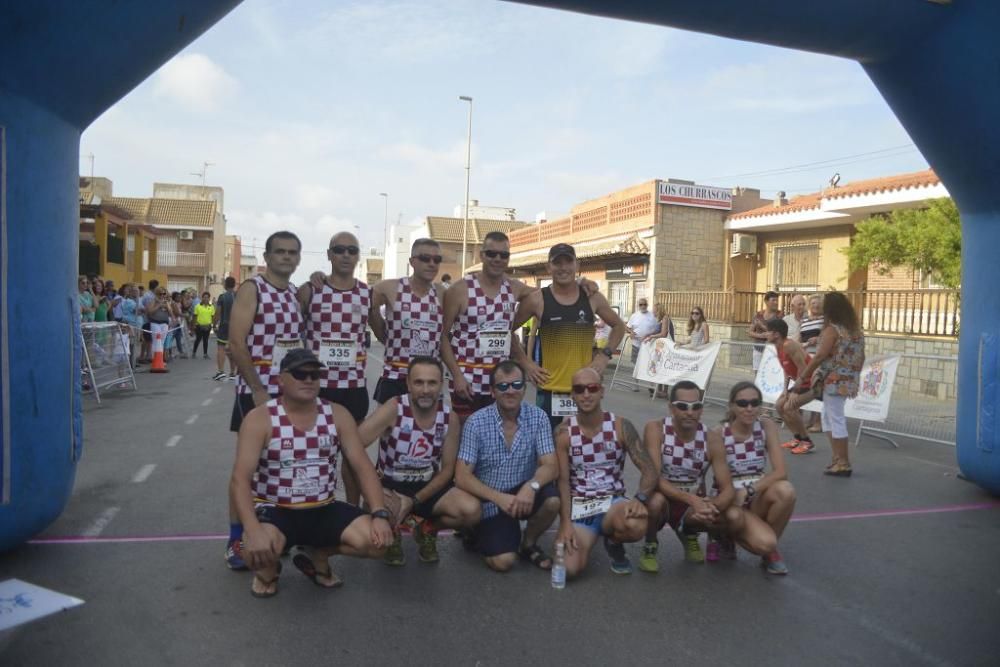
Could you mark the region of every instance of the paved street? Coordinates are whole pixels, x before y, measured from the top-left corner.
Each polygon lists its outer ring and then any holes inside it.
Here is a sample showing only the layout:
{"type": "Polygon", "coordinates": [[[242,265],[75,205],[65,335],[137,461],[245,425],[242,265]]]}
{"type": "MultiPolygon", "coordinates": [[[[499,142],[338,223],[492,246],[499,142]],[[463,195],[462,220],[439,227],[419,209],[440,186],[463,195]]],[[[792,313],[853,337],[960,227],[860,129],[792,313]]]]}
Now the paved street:
{"type": "MultiPolygon", "coordinates": [[[[613,576],[601,548],[586,575],[560,591],[550,589],[547,574],[523,565],[506,575],[492,573],[451,538],[442,537],[440,564],[420,564],[408,539],[406,567],[391,569],[381,563],[335,559],[347,586],[332,592],[315,587],[287,562],[277,598],[259,601],[249,596],[250,574],[227,571],[223,562],[227,483],[235,443],[228,426],[234,386],[210,381],[214,362],[178,359],[167,376],[140,375],[138,393],[108,393],[101,407],[86,400],[84,457],[79,466],[74,495],[64,515],[35,542],[0,556],[0,580],[15,577],[84,599],[85,605],[0,636],[0,663],[7,665],[121,664],[268,665],[344,664],[573,665],[678,663],[776,665],[995,665],[1000,654],[1000,582],[995,559],[1000,550],[1000,503],[957,477],[952,448],[903,440],[898,451],[867,437],[854,455],[855,477],[837,480],[820,475],[830,456],[821,437],[818,455],[790,458],[790,476],[799,493],[798,509],[781,545],[791,575],[769,578],[745,552],[736,563],[690,565],[683,562],[678,541],[661,533],[660,575],[613,576]]],[[[665,407],[642,393],[614,390],[606,406],[641,425],[665,407]]],[[[373,354],[369,387],[382,366],[373,354]]],[[[717,423],[722,410],[706,409],[706,421],[717,423]]],[[[634,489],[636,473],[630,468],[628,489],[634,489]]]]}

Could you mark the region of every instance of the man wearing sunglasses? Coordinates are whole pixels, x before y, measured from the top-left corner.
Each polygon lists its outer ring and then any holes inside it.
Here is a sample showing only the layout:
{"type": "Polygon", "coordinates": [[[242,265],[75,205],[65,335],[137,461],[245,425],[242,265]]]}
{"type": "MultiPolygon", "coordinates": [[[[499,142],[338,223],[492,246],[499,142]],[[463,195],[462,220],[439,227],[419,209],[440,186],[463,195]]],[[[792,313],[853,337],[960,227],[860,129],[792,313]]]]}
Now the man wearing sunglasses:
{"type": "MultiPolygon", "coordinates": [[[[366,355],[365,336],[370,320],[377,326],[381,325],[381,316],[373,307],[372,287],[354,277],[354,272],[359,260],[359,244],[355,234],[341,231],[330,239],[327,254],[332,268],[319,287],[308,281],[298,289],[298,298],[305,320],[306,345],[327,366],[320,380],[320,397],[345,407],[359,424],[368,415],[369,397],[365,382],[366,355]]],[[[345,464],[342,471],[347,502],[358,504],[360,492],[349,464],[345,464]]]]}
{"type": "Polygon", "coordinates": [[[245,527],[241,552],[254,575],[251,587],[253,597],[271,597],[277,593],[277,581],[281,570],[279,558],[286,545],[301,547],[292,560],[294,565],[319,587],[336,588],[344,582],[330,569],[329,558],[335,554],[371,558],[381,557],[392,540],[392,516],[385,507],[382,490],[376,472],[362,445],[355,422],[344,407],[319,399],[319,380],[325,368],[311,351],[302,348],[290,351],[281,359],[278,380],[281,395],[250,411],[242,421],[230,486],[230,499],[245,527]],[[374,510],[368,515],[356,506],[335,500],[338,456],[341,452],[356,472],[366,502],[374,510]]]}
{"type": "Polygon", "coordinates": [[[559,464],[560,528],[556,541],[565,545],[567,576],[575,576],[585,569],[593,546],[601,536],[611,561],[611,571],[617,574],[631,574],[632,568],[623,544],[640,540],[646,532],[648,512],[645,504],[656,487],[657,474],[651,458],[643,446],[634,425],[628,420],[603,410],[601,402],[604,394],[601,377],[596,370],[588,367],[580,370],[572,376],[572,396],[577,406],[577,413],[566,418],[555,430],[555,447],[559,464]],[[640,472],[639,488],[632,501],[625,496],[624,473],[626,452],[640,472]]]}
{"type": "Polygon", "coordinates": [[[411,276],[397,279],[384,279],[374,286],[373,313],[384,307],[385,317],[384,329],[373,321],[372,327],[377,339],[385,345],[384,371],[376,386],[373,398],[377,403],[385,403],[391,398],[407,393],[406,374],[410,359],[416,356],[439,357],[443,318],[442,290],[434,282],[443,259],[439,242],[422,237],[413,242],[409,262],[413,272],[411,276]]]}
{"type": "Polygon", "coordinates": [[[528,368],[527,377],[538,386],[536,402],[549,416],[553,429],[565,417],[577,411],[570,393],[571,379],[574,373],[585,366],[593,367],[599,374],[603,372],[626,332],[626,326],[601,292],[595,292],[590,295],[576,281],[578,265],[574,247],[563,242],[551,247],[548,256],[548,269],[552,277],[552,284],[528,295],[523,299],[515,316],[515,324],[519,325],[531,317],[538,318],[541,353],[541,365],[533,363],[519,346],[514,346],[511,357],[528,368]],[[607,346],[599,350],[594,349],[595,313],[611,328],[607,346]]]}
{"type": "Polygon", "coordinates": [[[471,541],[475,543],[489,568],[501,572],[510,570],[519,557],[542,569],[549,570],[553,561],[536,542],[554,521],[559,511],[559,496],[553,482],[558,476],[558,466],[554,452],[551,428],[545,414],[537,407],[524,403],[525,383],[523,368],[514,361],[504,360],[493,369],[490,378],[495,403],[476,412],[468,419],[463,429],[455,477],[456,486],[482,501],[482,518],[471,541]],[[520,525],[522,519],[527,521],[523,536],[520,525]]]}
{"type": "Polygon", "coordinates": [[[659,462],[661,471],[655,492],[651,494],[648,505],[650,517],[639,566],[643,572],[658,573],[658,532],[668,523],[683,545],[686,562],[703,563],[705,559],[698,540],[698,533],[719,525],[721,513],[729,506],[734,495],[724,449],[708,438],[708,431],[701,420],[704,405],[702,393],[697,384],[683,379],[671,387],[669,398],[669,415],[647,422],[644,431],[644,443],[650,457],[659,462]],[[705,476],[710,467],[721,493],[710,499],[706,498],[705,476]]]}
{"type": "MultiPolygon", "coordinates": [[[[301,242],[294,233],[279,230],[266,239],[264,256],[266,271],[243,283],[237,291],[230,317],[229,343],[232,360],[239,373],[230,427],[232,431],[238,432],[245,415],[281,393],[278,378],[281,360],[290,351],[302,347],[302,317],[295,287],[289,281],[301,258],[301,242]]],[[[232,569],[246,569],[239,551],[242,526],[238,520],[235,507],[230,503],[230,534],[226,555],[227,565],[232,569]]]]}
{"type": "MultiPolygon", "coordinates": [[[[436,358],[421,356],[411,359],[406,378],[408,393],[381,404],[359,427],[361,441],[367,446],[378,440],[379,450],[376,468],[382,483],[386,504],[395,514],[395,524],[399,527],[411,514],[417,519],[413,534],[420,560],[427,563],[438,562],[436,534],[438,527],[472,529],[481,517],[479,500],[455,487],[453,481],[461,428],[456,414],[442,401],[443,367],[436,358]]],[[[402,565],[406,562],[398,530],[393,543],[386,551],[385,562],[390,565],[402,565]]]]}

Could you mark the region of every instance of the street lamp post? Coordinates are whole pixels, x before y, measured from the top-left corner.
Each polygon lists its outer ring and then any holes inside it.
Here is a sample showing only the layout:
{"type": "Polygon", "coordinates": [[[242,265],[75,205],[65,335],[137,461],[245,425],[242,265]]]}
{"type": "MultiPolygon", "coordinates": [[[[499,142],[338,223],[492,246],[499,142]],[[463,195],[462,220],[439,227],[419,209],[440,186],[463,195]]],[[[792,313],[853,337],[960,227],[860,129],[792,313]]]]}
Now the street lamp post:
{"type": "Polygon", "coordinates": [[[463,231],[461,273],[463,277],[466,272],[468,227],[469,221],[469,203],[470,189],[471,145],[472,117],[472,106],[473,98],[468,96],[459,96],[459,100],[469,102],[468,117],[468,126],[467,143],[466,178],[463,231]]]}
{"type": "Polygon", "coordinates": [[[378,195],[384,198],[384,203],[385,207],[384,212],[384,234],[383,253],[384,257],[387,257],[388,253],[388,193],[382,192],[378,195]]]}

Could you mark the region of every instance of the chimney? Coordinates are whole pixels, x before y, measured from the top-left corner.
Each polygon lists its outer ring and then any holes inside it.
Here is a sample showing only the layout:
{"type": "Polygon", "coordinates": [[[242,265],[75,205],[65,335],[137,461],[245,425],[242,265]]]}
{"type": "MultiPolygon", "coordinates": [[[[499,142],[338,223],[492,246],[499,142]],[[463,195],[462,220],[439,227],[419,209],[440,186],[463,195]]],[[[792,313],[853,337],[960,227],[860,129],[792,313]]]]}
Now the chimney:
{"type": "Polygon", "coordinates": [[[779,207],[784,206],[788,204],[788,200],[785,191],[779,191],[776,193],[776,197],[773,203],[774,207],[779,207]]]}

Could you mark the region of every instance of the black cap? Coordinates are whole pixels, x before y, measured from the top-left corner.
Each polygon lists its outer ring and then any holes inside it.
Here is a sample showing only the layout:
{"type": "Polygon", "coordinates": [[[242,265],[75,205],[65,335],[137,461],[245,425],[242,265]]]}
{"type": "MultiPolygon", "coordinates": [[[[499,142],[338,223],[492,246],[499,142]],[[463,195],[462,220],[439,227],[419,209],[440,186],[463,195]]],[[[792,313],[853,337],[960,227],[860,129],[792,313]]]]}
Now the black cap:
{"type": "Polygon", "coordinates": [[[296,348],[289,351],[282,359],[280,365],[280,372],[291,371],[307,365],[322,367],[322,364],[312,351],[304,348],[296,348]]]}
{"type": "Polygon", "coordinates": [[[575,259],[576,257],[575,251],[572,245],[565,243],[560,243],[551,247],[548,254],[549,261],[551,261],[557,257],[562,255],[566,255],[575,259]]]}

